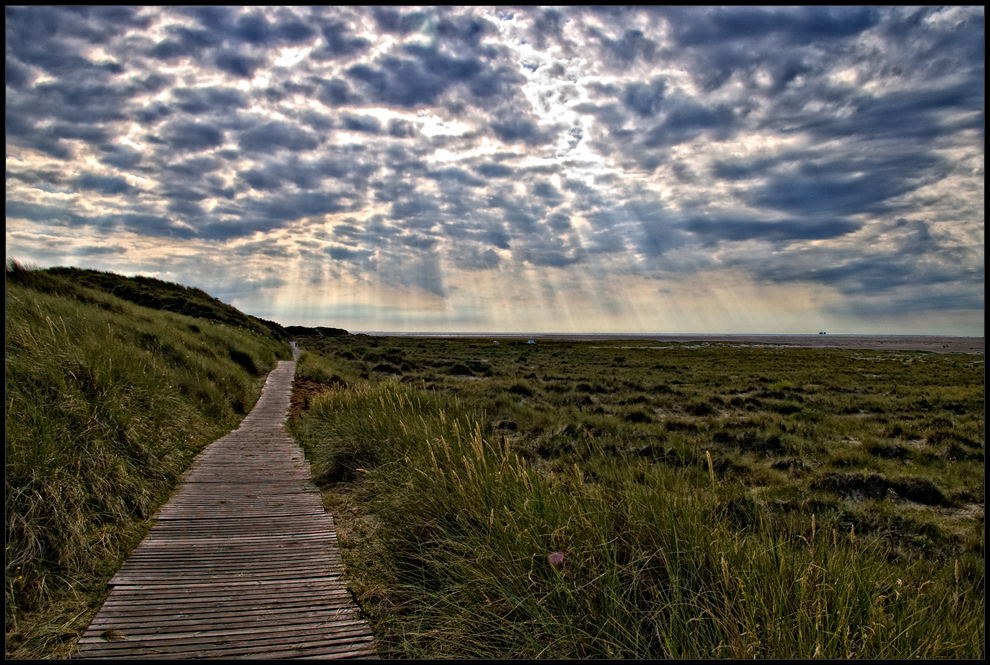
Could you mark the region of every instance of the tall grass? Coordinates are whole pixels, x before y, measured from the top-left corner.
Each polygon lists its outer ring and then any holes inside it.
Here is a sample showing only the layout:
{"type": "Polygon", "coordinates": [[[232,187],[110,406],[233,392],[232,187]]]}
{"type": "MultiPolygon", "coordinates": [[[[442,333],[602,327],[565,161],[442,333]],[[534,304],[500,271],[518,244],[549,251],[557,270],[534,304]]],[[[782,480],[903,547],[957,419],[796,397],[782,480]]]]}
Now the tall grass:
{"type": "Polygon", "coordinates": [[[306,380],[329,387],[335,386],[345,387],[350,383],[358,381],[358,374],[348,368],[338,367],[320,354],[303,350],[299,354],[296,367],[295,378],[301,380],[306,380]]]}
{"type": "Polygon", "coordinates": [[[294,431],[324,481],[354,479],[358,501],[374,512],[379,527],[347,554],[355,588],[376,625],[380,647],[389,655],[415,657],[528,658],[807,658],[972,657],[983,653],[983,574],[974,581],[955,566],[893,556],[880,541],[858,535],[835,519],[782,522],[770,519],[746,490],[717,477],[712,467],[697,469],[655,465],[624,455],[602,455],[593,475],[577,466],[550,472],[533,467],[494,434],[483,413],[449,397],[388,381],[332,389],[317,399],[294,431]]]}
{"type": "MultiPolygon", "coordinates": [[[[8,648],[21,656],[58,655],[73,634],[54,626],[55,635],[47,635],[37,616],[60,611],[53,606],[66,596],[100,589],[139,537],[142,524],[162,504],[193,457],[206,444],[236,426],[258,399],[265,374],[281,358],[292,357],[287,345],[266,335],[138,306],[100,292],[79,289],[55,276],[38,276],[53,283],[40,290],[8,281],[6,291],[5,344],[6,564],[5,613],[8,648]]],[[[82,597],[74,612],[86,613],[88,600],[82,597]]]]}

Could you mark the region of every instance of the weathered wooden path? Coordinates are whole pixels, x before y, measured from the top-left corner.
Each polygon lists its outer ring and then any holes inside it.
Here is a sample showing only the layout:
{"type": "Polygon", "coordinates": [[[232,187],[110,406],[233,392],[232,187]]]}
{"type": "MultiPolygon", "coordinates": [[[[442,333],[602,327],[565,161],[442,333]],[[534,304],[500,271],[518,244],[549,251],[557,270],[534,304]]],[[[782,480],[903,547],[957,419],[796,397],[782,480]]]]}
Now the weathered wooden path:
{"type": "Polygon", "coordinates": [[[332,516],[325,512],[301,449],[284,430],[296,362],[283,360],[270,374],[257,405],[235,431],[210,444],[195,460],[173,497],[160,511],[151,530],[110,582],[112,592],[78,643],[77,658],[340,658],[375,657],[372,636],[345,586],[332,516]]]}

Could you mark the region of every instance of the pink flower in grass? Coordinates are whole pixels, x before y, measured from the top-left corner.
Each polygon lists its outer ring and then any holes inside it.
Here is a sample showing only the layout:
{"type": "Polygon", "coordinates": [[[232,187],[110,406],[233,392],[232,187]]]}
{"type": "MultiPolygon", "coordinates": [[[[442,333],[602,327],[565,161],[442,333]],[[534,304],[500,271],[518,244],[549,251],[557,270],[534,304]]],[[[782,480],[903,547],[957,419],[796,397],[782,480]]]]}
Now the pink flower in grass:
{"type": "Polygon", "coordinates": [[[564,561],[565,557],[564,552],[554,552],[548,555],[548,561],[552,567],[557,567],[562,565],[564,561]]]}

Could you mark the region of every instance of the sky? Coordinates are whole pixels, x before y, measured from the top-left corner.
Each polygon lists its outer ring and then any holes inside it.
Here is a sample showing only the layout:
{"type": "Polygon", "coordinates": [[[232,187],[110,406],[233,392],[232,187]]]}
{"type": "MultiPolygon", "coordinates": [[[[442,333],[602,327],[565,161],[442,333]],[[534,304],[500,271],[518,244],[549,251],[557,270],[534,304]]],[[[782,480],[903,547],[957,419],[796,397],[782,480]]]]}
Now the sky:
{"type": "Polygon", "coordinates": [[[560,7],[7,7],[6,12],[6,256],[33,267],[74,266],[156,278],[200,288],[250,314],[288,325],[330,326],[356,331],[425,332],[807,334],[811,333],[984,335],[984,9],[980,7],[560,7]]]}

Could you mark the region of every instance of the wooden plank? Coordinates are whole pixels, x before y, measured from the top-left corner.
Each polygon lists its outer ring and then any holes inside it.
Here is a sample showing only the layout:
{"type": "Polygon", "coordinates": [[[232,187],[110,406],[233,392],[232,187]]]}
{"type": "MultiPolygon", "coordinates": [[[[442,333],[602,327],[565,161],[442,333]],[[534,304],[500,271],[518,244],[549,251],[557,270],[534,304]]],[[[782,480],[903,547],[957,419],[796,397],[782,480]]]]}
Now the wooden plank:
{"type": "Polygon", "coordinates": [[[373,641],[370,637],[352,632],[324,638],[308,636],[286,636],[265,641],[261,640],[251,641],[219,640],[214,643],[205,642],[181,645],[170,645],[166,643],[144,644],[130,644],[126,642],[109,642],[99,645],[87,645],[95,657],[104,659],[119,658],[161,657],[184,658],[252,657],[285,658],[298,657],[319,648],[323,653],[342,652],[346,653],[361,649],[370,652],[373,648],[373,641]]]}
{"type": "Polygon", "coordinates": [[[259,618],[273,613],[277,614],[290,612],[309,611],[357,612],[349,594],[315,601],[311,598],[301,597],[275,600],[262,598],[255,598],[236,603],[226,602],[207,603],[200,599],[180,601],[148,601],[109,605],[105,611],[91,622],[92,628],[98,627],[102,630],[132,623],[151,625],[185,620],[190,617],[205,618],[228,617],[232,620],[239,620],[246,616],[259,618]]]}
{"type": "MultiPolygon", "coordinates": [[[[339,565],[325,556],[323,552],[316,551],[303,560],[312,563],[295,562],[291,565],[285,565],[285,561],[263,559],[227,558],[202,559],[198,561],[171,562],[166,560],[148,559],[128,563],[117,573],[127,575],[156,574],[154,575],[167,574],[173,571],[177,574],[215,572],[242,572],[251,573],[269,571],[274,573],[278,571],[324,570],[331,574],[340,574],[341,570],[339,565]]],[[[279,579],[275,577],[263,579],[279,579]]]]}
{"type": "Polygon", "coordinates": [[[78,643],[77,658],[197,658],[201,657],[274,658],[305,657],[338,658],[376,657],[372,634],[346,587],[332,516],[326,515],[303,453],[283,428],[295,363],[283,362],[270,374],[260,400],[238,429],[207,446],[182,477],[180,487],[156,516],[152,530],[111,580],[112,591],[78,643]]]}
{"type": "Polygon", "coordinates": [[[319,603],[335,601],[338,597],[338,593],[345,593],[346,589],[339,579],[332,582],[325,580],[318,580],[309,585],[297,586],[289,591],[271,591],[269,587],[242,587],[233,589],[218,598],[216,588],[178,587],[167,594],[167,589],[158,588],[149,590],[138,587],[126,587],[126,592],[118,593],[119,588],[113,590],[114,598],[108,598],[105,604],[109,609],[118,606],[123,608],[132,607],[136,610],[142,605],[159,608],[163,608],[167,605],[187,605],[192,608],[201,607],[209,611],[216,607],[244,605],[273,605],[304,602],[319,603]]]}
{"type": "MultiPolygon", "coordinates": [[[[176,582],[135,585],[121,585],[114,588],[114,590],[155,592],[162,594],[169,589],[173,589],[179,592],[187,590],[202,591],[210,591],[215,594],[228,593],[224,590],[230,588],[232,594],[235,588],[243,588],[266,589],[262,584],[265,580],[232,580],[219,583],[215,582],[207,583],[192,582],[180,584],[176,582]]],[[[298,583],[310,583],[316,585],[330,583],[340,584],[340,578],[321,577],[308,579],[280,580],[279,581],[298,583]]]]}
{"type": "Polygon", "coordinates": [[[368,635],[364,622],[359,619],[355,620],[335,622],[329,625],[325,617],[308,617],[295,620],[288,626],[284,624],[231,627],[225,624],[216,628],[209,627],[197,630],[189,630],[184,627],[174,631],[162,632],[146,631],[142,633],[121,630],[114,642],[98,636],[80,638],[80,643],[95,644],[110,650],[119,645],[123,648],[129,648],[128,642],[139,642],[150,645],[161,645],[180,649],[198,645],[208,645],[212,647],[219,644],[233,646],[262,642],[277,646],[299,639],[312,639],[315,631],[325,639],[345,635],[368,635]]]}
{"type": "Polygon", "coordinates": [[[270,610],[330,607],[353,607],[353,601],[349,594],[336,595],[324,594],[318,599],[304,595],[282,598],[274,598],[261,596],[240,598],[236,601],[197,597],[189,598],[136,598],[116,602],[106,605],[106,611],[92,621],[100,624],[111,619],[125,621],[132,617],[159,616],[218,614],[230,615],[242,612],[264,613],[270,610]]]}
{"type": "Polygon", "coordinates": [[[200,594],[206,596],[211,595],[219,600],[217,593],[224,597],[241,595],[260,594],[276,595],[277,594],[312,593],[319,589],[345,588],[342,575],[331,573],[317,576],[285,578],[275,580],[258,578],[205,581],[178,581],[168,580],[115,586],[111,592],[113,598],[142,595],[157,596],[165,598],[183,596],[190,597],[200,594]],[[274,581],[297,585],[287,589],[271,587],[264,583],[274,581]]]}
{"type": "Polygon", "coordinates": [[[139,659],[201,658],[261,658],[270,659],[314,657],[329,658],[375,658],[373,644],[370,639],[351,638],[343,640],[301,641],[282,646],[266,645],[257,645],[247,648],[216,648],[208,651],[192,652],[183,652],[155,647],[124,650],[108,653],[101,652],[94,657],[107,659],[114,658],[139,659]]]}
{"type": "Polygon", "coordinates": [[[143,616],[157,613],[170,617],[176,614],[205,614],[238,612],[242,611],[261,612],[278,609],[324,607],[342,607],[341,603],[353,602],[349,595],[336,595],[324,594],[316,599],[310,595],[302,595],[280,598],[275,598],[262,596],[242,597],[236,601],[196,597],[132,598],[107,604],[106,613],[92,620],[98,623],[111,616],[124,620],[131,616],[143,616]]]}
{"type": "Polygon", "coordinates": [[[171,634],[138,636],[119,631],[108,639],[98,637],[81,639],[80,643],[85,645],[90,651],[99,652],[105,657],[116,652],[133,652],[139,648],[153,649],[158,653],[173,652],[185,652],[190,653],[214,651],[218,649],[233,649],[253,647],[255,651],[270,651],[301,642],[312,642],[319,643],[347,641],[372,641],[366,625],[360,620],[341,625],[327,626],[318,621],[289,627],[280,627],[232,630],[209,630],[171,634]]]}
{"type": "MultiPolygon", "coordinates": [[[[302,557],[323,555],[326,551],[320,542],[310,544],[298,544],[293,548],[254,546],[235,549],[229,548],[220,549],[214,548],[190,547],[183,551],[181,565],[192,566],[202,563],[211,563],[216,561],[219,555],[223,556],[226,562],[240,562],[273,565],[283,564],[287,554],[302,557]]],[[[163,565],[176,565],[174,550],[162,552],[147,551],[129,558],[127,565],[139,564],[144,565],[152,565],[159,562],[163,565]]]]}
{"type": "Polygon", "coordinates": [[[316,604],[275,606],[263,608],[253,606],[222,611],[217,610],[200,612],[176,612],[166,615],[156,610],[147,610],[141,613],[132,613],[119,617],[104,617],[91,623],[85,634],[98,634],[108,629],[113,628],[143,631],[153,629],[157,631],[162,627],[199,626],[214,619],[229,619],[227,625],[252,624],[273,621],[280,621],[291,616],[309,617],[314,616],[338,618],[344,616],[357,616],[357,611],[352,608],[348,598],[335,605],[325,604],[321,606],[316,604]]]}
{"type": "Polygon", "coordinates": [[[167,625],[144,627],[133,627],[127,631],[121,630],[113,640],[103,637],[105,631],[94,631],[80,640],[88,643],[127,642],[170,642],[177,645],[205,642],[215,643],[222,638],[245,640],[273,639],[281,635],[296,635],[312,637],[315,630],[324,635],[358,631],[362,634],[367,634],[367,626],[355,612],[349,615],[335,612],[307,616],[296,614],[292,622],[241,621],[239,626],[222,621],[203,620],[189,625],[167,625]]]}
{"type": "Polygon", "coordinates": [[[341,617],[354,618],[360,616],[350,598],[341,598],[335,603],[302,603],[279,605],[246,605],[242,607],[212,608],[193,607],[186,610],[180,609],[170,609],[168,613],[153,609],[120,615],[110,614],[92,622],[86,633],[93,631],[98,633],[108,629],[117,628],[136,627],[143,630],[153,628],[157,630],[165,626],[196,625],[222,620],[229,621],[228,625],[263,623],[275,620],[284,621],[286,617],[316,615],[322,616],[326,620],[335,620],[341,617]]]}
{"type": "Polygon", "coordinates": [[[159,658],[201,658],[238,657],[293,658],[318,650],[325,654],[340,653],[346,654],[369,653],[374,646],[371,636],[350,632],[323,638],[310,636],[286,636],[268,640],[223,640],[190,644],[172,645],[167,643],[145,644],[130,644],[126,642],[108,642],[90,645],[94,657],[103,659],[152,657],[159,658]]]}

